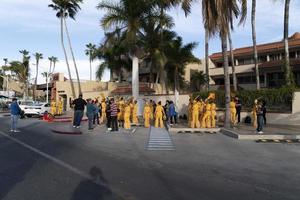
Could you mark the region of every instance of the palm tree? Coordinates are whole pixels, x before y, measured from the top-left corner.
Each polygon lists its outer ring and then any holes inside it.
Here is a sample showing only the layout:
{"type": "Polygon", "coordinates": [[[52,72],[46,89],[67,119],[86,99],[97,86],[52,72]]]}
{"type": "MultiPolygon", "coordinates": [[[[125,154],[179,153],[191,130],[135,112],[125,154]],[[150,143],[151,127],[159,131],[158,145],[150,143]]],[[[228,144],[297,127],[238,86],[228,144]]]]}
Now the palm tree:
{"type": "MultiPolygon", "coordinates": [[[[64,19],[64,23],[67,37],[69,46],[71,53],[75,69],[77,80],[78,84],[79,94],[82,94],[81,86],[80,81],[78,70],[75,58],[74,53],[71,42],[70,36],[67,25],[66,18],[68,15],[65,15],[67,16],[62,19],[64,19]]],[[[77,10],[81,9],[78,3],[82,3],[82,0],[68,0],[73,3],[69,3],[68,6],[68,7],[73,8],[73,12],[75,13],[69,13],[69,16],[74,20],[75,20],[75,14],[79,11],[77,10]],[[70,16],[72,15],[73,17],[70,16]]]]}
{"type": "MultiPolygon", "coordinates": [[[[164,35],[163,37],[165,27],[168,27],[168,21],[164,20],[166,19],[166,14],[165,16],[166,11],[173,7],[180,5],[181,5],[181,7],[185,13],[186,16],[190,13],[191,9],[191,2],[194,0],[154,0],[154,4],[158,6],[160,11],[159,16],[159,27],[161,40],[159,44],[161,45],[161,48],[163,48],[163,41],[164,35]]],[[[166,81],[167,77],[164,68],[165,64],[166,66],[167,60],[166,58],[162,53],[159,65],[160,71],[159,73],[160,77],[160,82],[163,88],[167,93],[168,89],[167,91],[166,81]]]]}
{"type": "Polygon", "coordinates": [[[180,70],[184,73],[185,66],[189,63],[194,62],[199,62],[199,59],[194,56],[192,52],[193,50],[197,45],[196,43],[189,43],[185,45],[183,45],[182,39],[181,37],[177,37],[176,39],[172,41],[168,49],[167,50],[167,55],[168,61],[166,66],[173,72],[174,80],[174,89],[175,99],[177,99],[179,92],[180,88],[179,79],[180,70]]]}
{"type": "Polygon", "coordinates": [[[3,58],[4,64],[4,66],[7,66],[8,62],[8,58],[3,58]]]}
{"type": "Polygon", "coordinates": [[[291,71],[289,55],[289,46],[288,42],[289,32],[289,14],[290,0],[285,0],[284,20],[284,42],[285,54],[284,58],[285,76],[286,84],[289,85],[290,85],[294,84],[294,80],[292,71],[291,71]]]}
{"type": "Polygon", "coordinates": [[[22,60],[24,61],[22,62],[25,62],[30,52],[26,50],[19,50],[19,51],[23,56],[22,60]]]}
{"type": "Polygon", "coordinates": [[[209,78],[205,73],[204,75],[203,71],[196,71],[198,72],[194,72],[191,76],[190,87],[192,91],[196,92],[201,90],[203,85],[206,85],[209,80],[209,78]]]}
{"type": "Polygon", "coordinates": [[[36,75],[34,85],[33,95],[33,99],[36,100],[36,95],[37,83],[38,73],[39,67],[39,63],[40,59],[43,59],[43,54],[41,53],[36,52],[34,55],[34,56],[36,60],[36,75]]]}
{"type": "Polygon", "coordinates": [[[61,43],[63,50],[67,66],[72,93],[73,98],[75,98],[76,97],[74,85],[71,74],[70,67],[66,50],[64,43],[64,34],[63,30],[64,24],[64,18],[68,16],[68,15],[72,18],[74,14],[77,9],[73,10],[75,9],[73,7],[69,7],[69,1],[61,0],[52,0],[53,4],[47,5],[50,7],[55,11],[57,11],[56,16],[57,17],[60,19],[60,27],[61,43]]]}
{"type": "Polygon", "coordinates": [[[254,62],[255,66],[256,82],[256,89],[259,90],[260,88],[260,80],[258,64],[258,54],[257,50],[256,33],[256,0],[252,0],[252,11],[251,15],[252,33],[253,48],[254,62]]]}
{"type": "MultiPolygon", "coordinates": [[[[209,77],[209,34],[207,28],[205,28],[205,66],[206,76],[209,77]]],[[[206,82],[206,88],[208,92],[209,90],[209,81],[206,82]]]]}
{"type": "Polygon", "coordinates": [[[90,70],[90,81],[92,81],[92,62],[94,57],[95,57],[94,55],[96,51],[96,45],[95,45],[91,43],[90,43],[86,45],[87,50],[86,48],[85,53],[88,57],[89,55],[90,70]]]}
{"type": "Polygon", "coordinates": [[[130,0],[121,0],[117,3],[109,1],[103,1],[98,4],[97,8],[107,10],[107,12],[101,20],[101,24],[104,30],[112,29],[114,30],[121,26],[120,30],[124,31],[125,35],[123,42],[128,48],[129,52],[132,62],[132,93],[134,98],[137,99],[139,96],[139,57],[141,53],[141,49],[138,47],[137,42],[138,38],[137,35],[139,31],[141,26],[141,22],[147,19],[149,13],[153,14],[152,13],[154,6],[151,1],[143,0],[138,0],[134,1],[130,0]]]}
{"type": "Polygon", "coordinates": [[[53,67],[51,74],[54,74],[55,69],[57,61],[58,62],[59,61],[57,57],[52,56],[51,59],[52,59],[53,67]]]}
{"type": "Polygon", "coordinates": [[[3,68],[6,71],[10,71],[14,73],[17,79],[21,84],[22,82],[23,96],[24,101],[27,97],[28,93],[28,79],[30,75],[30,73],[28,65],[26,64],[28,61],[28,57],[30,56],[25,56],[24,61],[24,62],[17,61],[13,61],[9,63],[9,65],[3,68]]]}
{"type": "Polygon", "coordinates": [[[217,34],[219,34],[221,41],[222,50],[223,56],[223,61],[225,89],[225,105],[226,109],[225,116],[225,121],[224,126],[228,128],[230,127],[230,111],[229,107],[230,101],[230,79],[228,67],[227,43],[228,33],[229,29],[233,29],[233,22],[234,18],[240,18],[240,24],[246,19],[247,7],[247,0],[230,0],[226,1],[222,0],[202,0],[202,10],[204,25],[205,29],[206,27],[210,36],[217,34]]]}
{"type": "Polygon", "coordinates": [[[231,62],[232,72],[233,81],[234,91],[237,91],[237,79],[235,71],[235,63],[234,58],[233,45],[232,43],[231,32],[229,28],[228,33],[228,37],[230,52],[230,58],[231,62]]]}

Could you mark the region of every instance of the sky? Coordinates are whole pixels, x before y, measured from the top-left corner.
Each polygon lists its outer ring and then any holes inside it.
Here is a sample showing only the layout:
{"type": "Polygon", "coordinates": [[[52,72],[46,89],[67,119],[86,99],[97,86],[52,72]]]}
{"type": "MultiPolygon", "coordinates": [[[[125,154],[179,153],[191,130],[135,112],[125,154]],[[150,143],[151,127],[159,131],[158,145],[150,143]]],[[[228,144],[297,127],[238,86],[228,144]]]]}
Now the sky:
{"type": "MultiPolygon", "coordinates": [[[[67,78],[67,70],[61,45],[60,44],[60,27],[59,21],[55,16],[55,12],[48,7],[52,0],[1,0],[0,13],[0,66],[4,65],[3,58],[7,58],[10,60],[21,60],[22,56],[18,51],[25,49],[30,51],[32,56],[36,52],[43,53],[44,57],[40,65],[40,73],[49,70],[49,62],[47,58],[51,56],[56,56],[60,60],[57,64],[56,71],[63,72],[67,78]]],[[[96,6],[101,0],[84,0],[80,11],[76,17],[76,21],[68,20],[68,25],[80,76],[81,79],[89,80],[89,63],[88,58],[85,54],[86,44],[91,43],[98,44],[103,40],[104,32],[100,25],[100,19],[104,14],[104,10],[97,10],[96,6]]],[[[281,40],[283,36],[283,17],[284,5],[283,0],[259,0],[257,3],[257,40],[258,44],[281,40]]],[[[180,8],[172,9],[169,13],[173,16],[175,23],[174,29],[183,39],[184,43],[193,42],[197,42],[198,46],[194,51],[195,56],[203,59],[204,53],[204,31],[202,21],[200,0],[192,4],[192,13],[186,18],[180,8]]],[[[236,26],[232,36],[234,48],[248,46],[252,46],[251,25],[250,17],[251,11],[251,5],[249,0],[248,7],[248,15],[247,20],[244,25],[236,26]]],[[[292,0],[290,7],[290,25],[289,29],[290,35],[300,30],[300,0],[292,0]]],[[[218,36],[210,39],[210,54],[221,51],[221,45],[218,36]]],[[[33,78],[35,74],[34,59],[31,59],[31,72],[33,78]]],[[[95,72],[100,62],[96,60],[93,64],[93,72],[95,72]]],[[[109,73],[105,72],[103,79],[105,81],[109,79],[109,73]]],[[[72,78],[75,78],[75,71],[72,69],[72,78]]],[[[44,80],[40,75],[39,84],[44,80]]]]}

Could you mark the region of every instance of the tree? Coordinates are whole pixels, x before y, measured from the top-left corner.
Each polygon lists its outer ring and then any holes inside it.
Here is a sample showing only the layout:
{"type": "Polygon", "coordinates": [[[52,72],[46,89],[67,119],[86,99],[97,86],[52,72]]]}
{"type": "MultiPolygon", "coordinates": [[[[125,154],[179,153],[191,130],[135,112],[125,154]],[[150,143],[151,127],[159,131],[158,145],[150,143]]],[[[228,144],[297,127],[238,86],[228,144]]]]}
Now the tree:
{"type": "Polygon", "coordinates": [[[73,98],[75,98],[76,97],[74,85],[71,74],[70,67],[66,50],[64,43],[64,19],[65,17],[70,16],[71,18],[74,17],[75,14],[77,10],[77,8],[72,6],[70,8],[70,5],[73,5],[73,1],[70,2],[70,0],[52,0],[53,4],[47,5],[50,7],[55,11],[57,11],[56,16],[57,17],[60,19],[60,27],[61,43],[63,50],[68,71],[71,89],[73,98]]]}
{"type": "Polygon", "coordinates": [[[8,62],[8,58],[3,58],[4,64],[4,66],[7,66],[8,62]]]}
{"type": "Polygon", "coordinates": [[[289,86],[293,84],[294,84],[294,80],[292,71],[290,66],[289,51],[289,45],[288,41],[289,33],[289,14],[290,0],[285,0],[284,20],[284,46],[285,50],[284,55],[284,60],[285,76],[286,84],[289,86]]]}
{"type": "Polygon", "coordinates": [[[195,62],[199,62],[199,59],[194,56],[192,52],[198,44],[194,43],[189,43],[185,45],[183,45],[182,39],[181,37],[177,37],[176,39],[172,41],[170,45],[167,49],[167,57],[168,61],[166,66],[169,70],[169,72],[173,72],[174,82],[174,94],[176,94],[179,92],[180,88],[179,79],[180,81],[180,74],[184,74],[184,70],[186,65],[189,63],[195,62]]]}
{"type": "Polygon", "coordinates": [[[200,91],[202,88],[202,86],[207,84],[208,81],[209,83],[209,77],[201,71],[196,71],[198,72],[194,72],[191,76],[191,80],[190,85],[191,90],[195,92],[200,91]]]}
{"type": "Polygon", "coordinates": [[[205,28],[205,68],[206,76],[208,77],[208,81],[206,83],[206,88],[208,92],[209,90],[209,85],[210,87],[209,80],[209,34],[207,28],[205,28]]]}
{"type": "Polygon", "coordinates": [[[256,33],[256,0],[252,0],[252,9],[251,16],[252,34],[253,48],[254,62],[255,66],[256,82],[256,89],[259,90],[260,88],[260,80],[258,64],[258,54],[257,50],[256,33]]]}
{"type": "Polygon", "coordinates": [[[228,33],[228,37],[230,52],[230,57],[232,70],[233,84],[235,93],[237,90],[237,79],[235,71],[235,62],[234,58],[233,45],[231,36],[231,32],[229,28],[228,33]]]}
{"type": "MultiPolygon", "coordinates": [[[[24,80],[24,88],[25,86],[23,98],[25,100],[28,96],[28,92],[29,80],[28,80],[30,76],[29,75],[30,68],[29,64],[30,58],[29,54],[30,52],[26,50],[22,50],[18,51],[22,54],[22,64],[24,67],[24,69],[20,68],[16,62],[11,62],[17,66],[15,69],[19,69],[21,71],[18,71],[19,74],[21,73],[23,78],[25,77],[27,78],[25,82],[24,80]],[[28,76],[25,76],[26,73],[28,73],[28,76]]],[[[17,71],[12,71],[16,73],[16,76],[19,78],[20,78],[20,75],[19,76],[16,72],[17,71]]]]}
{"type": "Polygon", "coordinates": [[[90,72],[90,81],[92,81],[92,64],[93,58],[96,56],[94,55],[96,51],[96,45],[95,45],[91,43],[90,43],[86,45],[87,50],[86,48],[85,53],[88,57],[89,56],[90,72]]]}
{"type": "Polygon", "coordinates": [[[28,61],[28,57],[30,56],[25,56],[24,61],[25,62],[15,61],[10,62],[8,66],[4,67],[3,66],[3,70],[8,71],[10,71],[14,73],[16,77],[16,78],[22,85],[23,93],[23,97],[24,101],[27,97],[28,93],[28,79],[30,76],[30,74],[29,65],[25,63],[29,62],[28,61]]]}
{"type": "Polygon", "coordinates": [[[139,57],[143,50],[139,48],[137,44],[138,37],[137,36],[141,26],[141,22],[147,19],[149,13],[153,14],[152,13],[154,6],[151,1],[143,0],[138,0],[134,1],[130,0],[120,0],[119,2],[103,1],[98,4],[97,8],[100,9],[106,10],[107,12],[101,20],[101,24],[105,31],[106,30],[111,29],[115,30],[120,27],[121,30],[124,31],[125,35],[123,42],[128,48],[129,52],[132,62],[132,93],[134,98],[137,99],[139,96],[139,57]]]}
{"type": "Polygon", "coordinates": [[[230,80],[228,66],[227,43],[228,33],[229,29],[233,29],[233,22],[234,18],[240,18],[240,23],[244,22],[246,18],[247,10],[247,4],[246,0],[230,0],[226,1],[222,0],[202,0],[202,12],[204,24],[204,27],[207,28],[209,34],[212,36],[216,34],[219,34],[221,41],[222,50],[223,56],[224,80],[225,84],[225,104],[226,108],[225,117],[225,121],[224,125],[226,128],[230,127],[230,111],[229,107],[230,101],[230,80]]]}
{"type": "Polygon", "coordinates": [[[39,67],[39,63],[40,59],[43,59],[43,54],[41,53],[36,52],[34,55],[36,62],[36,73],[34,85],[33,94],[33,99],[36,100],[36,95],[37,83],[38,73],[39,67]]]}
{"type": "Polygon", "coordinates": [[[54,74],[55,69],[56,65],[57,61],[58,63],[58,58],[53,56],[52,55],[51,59],[53,66],[51,73],[52,74],[54,74]]]}

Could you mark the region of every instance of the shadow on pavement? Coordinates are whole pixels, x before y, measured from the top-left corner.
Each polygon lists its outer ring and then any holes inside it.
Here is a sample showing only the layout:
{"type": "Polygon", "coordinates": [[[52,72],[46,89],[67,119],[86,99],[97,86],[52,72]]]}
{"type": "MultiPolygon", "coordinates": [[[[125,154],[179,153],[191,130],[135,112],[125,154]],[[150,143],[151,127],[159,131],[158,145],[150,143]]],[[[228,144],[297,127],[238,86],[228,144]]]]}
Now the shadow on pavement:
{"type": "Polygon", "coordinates": [[[91,177],[91,179],[85,180],[80,183],[76,188],[72,196],[71,200],[95,200],[120,199],[115,196],[111,190],[106,179],[104,177],[102,172],[100,168],[96,167],[92,167],[89,173],[91,177]]]}

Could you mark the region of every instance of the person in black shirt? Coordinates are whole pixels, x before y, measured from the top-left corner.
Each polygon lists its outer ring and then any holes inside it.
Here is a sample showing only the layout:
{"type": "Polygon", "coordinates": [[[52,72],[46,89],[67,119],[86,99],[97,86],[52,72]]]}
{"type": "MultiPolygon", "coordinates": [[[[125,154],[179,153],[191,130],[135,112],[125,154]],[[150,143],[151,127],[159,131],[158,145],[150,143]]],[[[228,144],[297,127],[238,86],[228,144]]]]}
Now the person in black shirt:
{"type": "Polygon", "coordinates": [[[267,121],[266,116],[267,111],[266,106],[266,102],[264,99],[262,103],[263,117],[264,121],[264,125],[266,125],[267,121]]]}
{"type": "Polygon", "coordinates": [[[81,121],[83,116],[85,107],[87,104],[87,102],[83,99],[82,98],[82,93],[81,95],[80,93],[79,98],[75,99],[72,103],[73,106],[74,104],[74,114],[73,127],[80,128],[81,121]]]}
{"type": "Polygon", "coordinates": [[[262,130],[263,128],[263,105],[261,100],[260,100],[257,105],[256,107],[257,121],[257,133],[259,134],[263,134],[262,130]]]}
{"type": "Polygon", "coordinates": [[[241,102],[237,96],[235,98],[236,109],[236,113],[238,121],[238,123],[240,123],[241,115],[241,109],[242,107],[241,102]]]}

